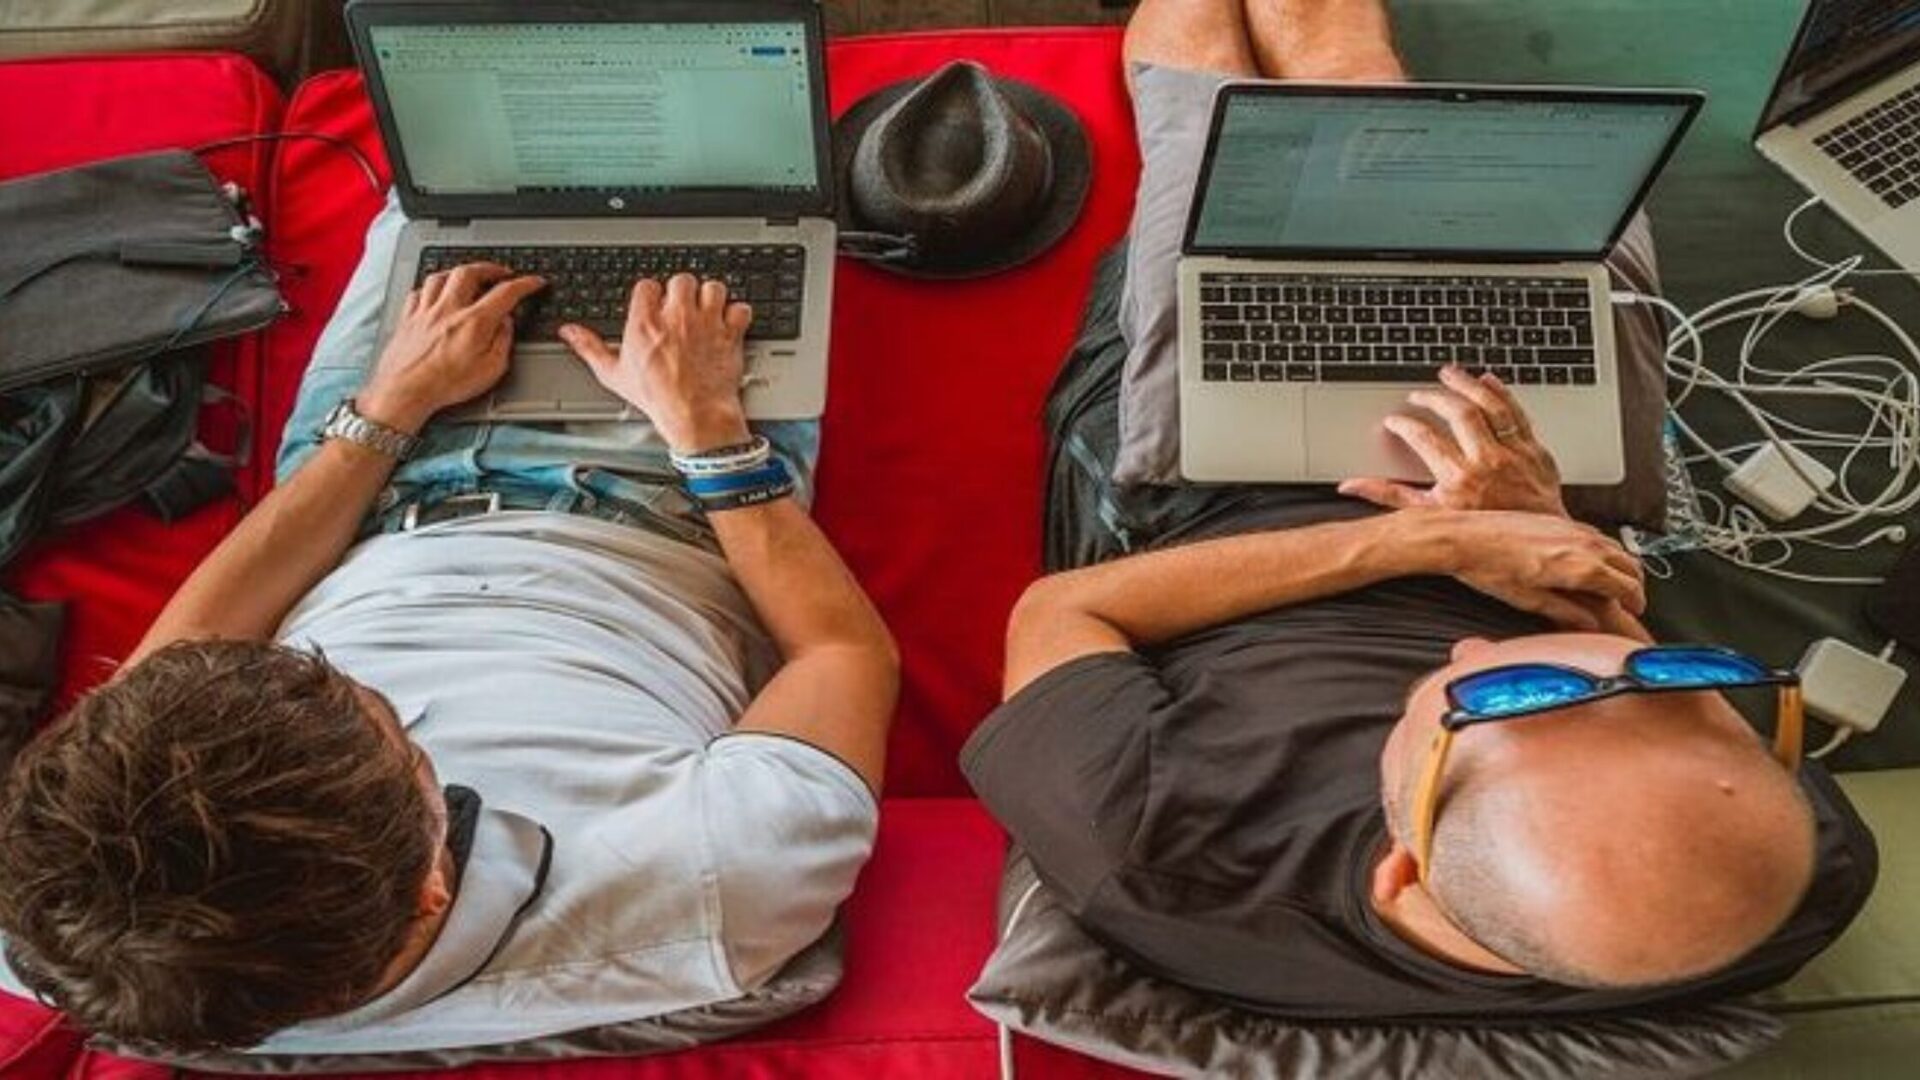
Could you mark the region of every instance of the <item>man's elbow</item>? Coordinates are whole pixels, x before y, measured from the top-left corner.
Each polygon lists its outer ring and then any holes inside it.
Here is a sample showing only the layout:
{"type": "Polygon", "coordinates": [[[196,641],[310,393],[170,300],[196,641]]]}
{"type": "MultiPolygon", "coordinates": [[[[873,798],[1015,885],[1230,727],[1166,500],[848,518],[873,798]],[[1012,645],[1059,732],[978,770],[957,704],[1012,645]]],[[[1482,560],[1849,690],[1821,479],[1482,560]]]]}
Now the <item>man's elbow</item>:
{"type": "Polygon", "coordinates": [[[1066,575],[1054,574],[1031,582],[1016,601],[1008,617],[1005,641],[1008,656],[1033,643],[1055,635],[1062,616],[1072,609],[1066,587],[1066,575]]]}
{"type": "Polygon", "coordinates": [[[875,679],[897,687],[899,682],[902,662],[899,646],[889,629],[877,617],[870,625],[823,644],[822,648],[833,650],[837,654],[851,660],[867,671],[875,679]]]}
{"type": "Polygon", "coordinates": [[[871,645],[875,665],[888,682],[897,689],[901,679],[902,659],[898,643],[889,629],[882,626],[879,630],[876,639],[871,645]]]}

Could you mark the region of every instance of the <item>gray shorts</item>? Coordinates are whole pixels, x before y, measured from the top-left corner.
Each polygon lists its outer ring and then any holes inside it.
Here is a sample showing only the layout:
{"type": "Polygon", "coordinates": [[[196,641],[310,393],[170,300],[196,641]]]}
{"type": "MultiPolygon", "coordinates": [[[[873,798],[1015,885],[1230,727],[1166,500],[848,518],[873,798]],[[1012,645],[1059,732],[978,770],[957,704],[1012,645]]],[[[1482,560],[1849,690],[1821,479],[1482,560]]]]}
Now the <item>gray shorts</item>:
{"type": "MultiPolygon", "coordinates": [[[[1113,477],[1117,483],[1178,483],[1178,341],[1176,265],[1204,151],[1216,90],[1231,76],[1136,63],[1128,71],[1142,162],[1118,318],[1128,350],[1120,407],[1120,446],[1113,477]]],[[[1617,319],[1630,474],[1635,470],[1635,446],[1656,446],[1665,397],[1662,361],[1665,340],[1657,319],[1635,307],[1636,316],[1617,319]]],[[[1644,213],[1638,214],[1606,260],[1620,286],[1639,292],[1657,291],[1657,271],[1650,225],[1644,213]]]]}

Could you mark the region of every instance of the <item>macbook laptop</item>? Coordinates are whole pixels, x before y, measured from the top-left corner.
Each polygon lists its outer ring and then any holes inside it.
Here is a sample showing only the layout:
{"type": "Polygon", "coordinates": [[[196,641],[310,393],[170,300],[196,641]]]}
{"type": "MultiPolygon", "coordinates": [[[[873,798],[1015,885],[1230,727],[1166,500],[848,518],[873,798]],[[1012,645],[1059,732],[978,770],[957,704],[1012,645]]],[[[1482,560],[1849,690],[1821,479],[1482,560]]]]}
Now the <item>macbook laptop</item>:
{"type": "Polygon", "coordinates": [[[1756,148],[1903,267],[1920,270],[1920,0],[1811,0],[1756,130],[1756,148]]]}
{"type": "Polygon", "coordinates": [[[1425,467],[1380,424],[1448,362],[1496,375],[1514,388],[1569,483],[1610,484],[1624,479],[1619,388],[1605,258],[1704,99],[1697,92],[1440,85],[1335,85],[1247,82],[1220,88],[1178,269],[1182,474],[1195,481],[1331,482],[1359,475],[1427,480],[1425,467]]]}
{"type": "Polygon", "coordinates": [[[666,278],[680,271],[722,280],[756,312],[747,336],[744,404],[751,419],[816,418],[824,407],[834,233],[820,10],[812,0],[613,0],[594,3],[518,3],[481,0],[355,0],[346,12],[404,209],[411,219],[399,244],[383,318],[382,340],[397,322],[406,294],[429,273],[484,259],[547,278],[550,286],[520,310],[510,373],[494,390],[454,414],[468,420],[555,421],[622,419],[638,415],[604,388],[555,336],[562,322],[583,322],[611,340],[620,337],[632,285],[640,277],[666,278]]]}

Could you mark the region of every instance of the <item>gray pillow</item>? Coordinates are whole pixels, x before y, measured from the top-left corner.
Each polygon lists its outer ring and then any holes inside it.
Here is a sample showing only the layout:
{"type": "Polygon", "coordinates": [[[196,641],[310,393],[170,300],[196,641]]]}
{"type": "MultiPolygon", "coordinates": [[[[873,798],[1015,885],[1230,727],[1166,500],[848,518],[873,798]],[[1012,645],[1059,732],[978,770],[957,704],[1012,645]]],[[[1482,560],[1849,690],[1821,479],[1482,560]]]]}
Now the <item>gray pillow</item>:
{"type": "Polygon", "coordinates": [[[639,1056],[681,1050],[747,1033],[799,1012],[825,999],[839,984],[843,975],[843,934],[838,922],[820,939],[789,961],[768,983],[740,998],[626,1023],[596,1027],[507,1044],[361,1055],[213,1053],[188,1055],[158,1054],[95,1037],[91,1045],[116,1055],[208,1072],[271,1075],[390,1072],[447,1069],[483,1062],[526,1061],[606,1056],[639,1056]]]}
{"type": "MultiPolygon", "coordinates": [[[[1152,129],[1142,132],[1141,149],[1147,169],[1161,179],[1140,191],[1129,252],[1129,301],[1122,309],[1155,314],[1128,323],[1129,345],[1120,399],[1120,445],[1112,479],[1120,485],[1184,483],[1179,470],[1178,332],[1174,309],[1175,271],[1172,251],[1153,239],[1177,243],[1190,205],[1204,151],[1214,95],[1224,75],[1136,64],[1129,71],[1136,97],[1149,94],[1156,102],[1152,129]]],[[[1574,517],[1602,526],[1630,524],[1658,532],[1666,528],[1666,474],[1662,432],[1666,410],[1665,329],[1657,312],[1646,305],[1615,309],[1615,328],[1620,367],[1626,478],[1620,485],[1568,488],[1567,501],[1574,517]]],[[[1636,215],[1608,260],[1617,287],[1649,295],[1659,290],[1651,227],[1643,212],[1636,215]]]]}
{"type": "Polygon", "coordinates": [[[1703,1075],[1743,1059],[1777,1041],[1784,1027],[1777,1018],[1756,1008],[1731,1003],[1639,1016],[1550,1021],[1522,1026],[1431,1024],[1382,1025],[1296,1022],[1240,1010],[1139,972],[1086,935],[1037,879],[1028,858],[1011,852],[1000,895],[1001,941],[968,996],[974,1006],[991,1019],[1031,1037],[1125,1066],[1170,1076],[1335,1080],[1377,1080],[1384,1077],[1579,1078],[1583,1080],[1666,1080],[1703,1075]],[[1006,925],[1024,895],[1018,922],[1006,925]]]}

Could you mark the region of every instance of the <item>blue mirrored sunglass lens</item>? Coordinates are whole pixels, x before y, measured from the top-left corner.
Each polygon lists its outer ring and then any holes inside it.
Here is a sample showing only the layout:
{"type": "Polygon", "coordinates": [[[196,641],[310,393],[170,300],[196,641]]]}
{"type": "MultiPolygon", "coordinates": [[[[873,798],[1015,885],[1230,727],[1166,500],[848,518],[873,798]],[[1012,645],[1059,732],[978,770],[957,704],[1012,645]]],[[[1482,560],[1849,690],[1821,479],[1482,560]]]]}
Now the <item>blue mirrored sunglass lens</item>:
{"type": "Polygon", "coordinates": [[[1492,670],[1466,677],[1453,685],[1453,696],[1460,708],[1476,716],[1494,717],[1548,708],[1576,700],[1590,693],[1595,685],[1594,680],[1576,673],[1543,666],[1522,666],[1492,670]]]}
{"type": "Polygon", "coordinates": [[[1649,684],[1667,686],[1710,686],[1743,683],[1767,677],[1768,669],[1751,659],[1734,654],[1704,649],[1665,649],[1645,653],[1632,658],[1628,672],[1649,684]]]}

